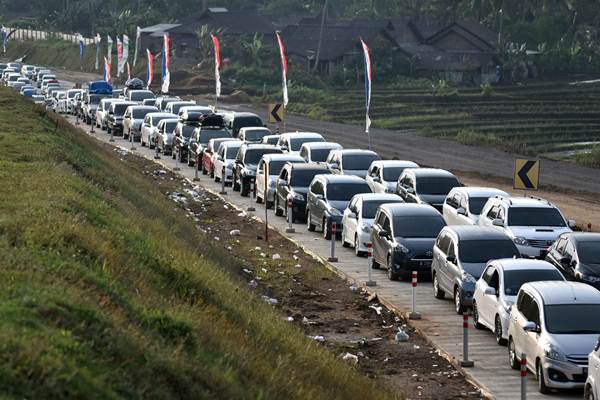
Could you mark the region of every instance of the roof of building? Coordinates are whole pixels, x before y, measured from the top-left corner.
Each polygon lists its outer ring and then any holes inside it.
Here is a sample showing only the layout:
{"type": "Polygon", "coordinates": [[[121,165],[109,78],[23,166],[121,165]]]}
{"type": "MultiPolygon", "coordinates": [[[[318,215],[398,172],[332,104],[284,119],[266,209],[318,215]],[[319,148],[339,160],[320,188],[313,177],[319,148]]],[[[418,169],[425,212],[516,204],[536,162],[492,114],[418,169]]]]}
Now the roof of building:
{"type": "Polygon", "coordinates": [[[257,33],[262,34],[271,34],[275,32],[275,28],[271,20],[268,16],[248,11],[229,11],[225,9],[219,10],[209,8],[198,16],[192,17],[185,23],[171,31],[172,33],[185,34],[194,34],[204,25],[210,26],[211,28],[220,29],[223,35],[234,35],[253,34],[257,33]]]}

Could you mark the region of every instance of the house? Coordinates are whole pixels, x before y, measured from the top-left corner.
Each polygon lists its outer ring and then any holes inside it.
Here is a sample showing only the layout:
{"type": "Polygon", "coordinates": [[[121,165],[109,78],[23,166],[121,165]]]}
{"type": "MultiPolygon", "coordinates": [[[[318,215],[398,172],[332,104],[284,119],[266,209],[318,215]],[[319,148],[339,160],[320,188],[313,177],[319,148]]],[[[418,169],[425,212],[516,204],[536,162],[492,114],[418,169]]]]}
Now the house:
{"type": "Polygon", "coordinates": [[[165,33],[169,33],[172,29],[181,25],[179,24],[161,23],[140,29],[140,48],[145,49],[149,49],[153,53],[157,53],[162,51],[163,45],[163,37],[165,33]]]}

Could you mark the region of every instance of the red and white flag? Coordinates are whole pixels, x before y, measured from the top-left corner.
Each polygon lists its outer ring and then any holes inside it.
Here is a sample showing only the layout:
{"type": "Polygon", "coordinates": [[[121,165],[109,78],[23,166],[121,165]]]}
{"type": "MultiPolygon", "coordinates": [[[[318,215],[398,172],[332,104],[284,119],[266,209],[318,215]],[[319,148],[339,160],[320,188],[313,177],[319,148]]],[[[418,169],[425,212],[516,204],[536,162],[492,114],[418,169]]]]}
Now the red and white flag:
{"type": "Polygon", "coordinates": [[[120,38],[117,35],[117,77],[121,76],[120,75],[123,71],[123,44],[120,38]]]}
{"type": "Polygon", "coordinates": [[[162,93],[168,93],[170,84],[170,37],[168,33],[165,33],[163,39],[164,40],[163,47],[162,73],[162,85],[161,89],[162,93]]]}
{"type": "Polygon", "coordinates": [[[361,39],[360,39],[364,54],[365,66],[365,88],[366,110],[366,128],[365,132],[369,134],[369,130],[371,123],[369,113],[371,97],[372,75],[372,66],[369,48],[365,42],[361,39]]]}
{"type": "Polygon", "coordinates": [[[287,74],[287,62],[285,54],[285,50],[284,45],[279,32],[276,32],[280,53],[282,69],[282,77],[283,99],[283,104],[284,108],[287,107],[288,101],[287,74]]]}
{"type": "Polygon", "coordinates": [[[153,78],[153,65],[154,57],[151,52],[147,48],[147,59],[148,57],[147,64],[148,64],[147,68],[147,87],[149,88],[152,82],[153,78]]]}
{"type": "Polygon", "coordinates": [[[105,81],[110,83],[111,81],[111,64],[107,57],[104,57],[104,79],[105,81]]]}
{"type": "Polygon", "coordinates": [[[218,97],[220,96],[221,92],[220,69],[221,63],[220,50],[220,46],[218,38],[214,35],[211,35],[213,43],[214,48],[215,68],[216,95],[218,97]]]}

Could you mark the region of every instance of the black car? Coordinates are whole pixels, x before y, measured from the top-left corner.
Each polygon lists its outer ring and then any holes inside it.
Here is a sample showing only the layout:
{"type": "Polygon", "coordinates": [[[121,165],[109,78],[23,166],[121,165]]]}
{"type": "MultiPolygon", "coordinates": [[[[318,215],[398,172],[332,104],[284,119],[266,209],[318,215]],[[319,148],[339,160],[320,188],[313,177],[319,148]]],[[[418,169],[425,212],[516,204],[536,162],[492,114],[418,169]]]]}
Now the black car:
{"type": "Polygon", "coordinates": [[[375,269],[382,265],[387,266],[389,280],[397,280],[400,276],[408,277],[414,269],[418,271],[422,263],[431,263],[435,241],[439,234],[446,224],[441,214],[431,206],[420,204],[385,204],[380,206],[376,214],[370,236],[372,244],[373,257],[372,264],[375,269]]]}
{"type": "Polygon", "coordinates": [[[600,290],[600,234],[596,233],[572,232],[562,234],[549,249],[545,260],[556,266],[564,274],[567,279],[586,283],[595,287],[600,290]]]}
{"type": "Polygon", "coordinates": [[[194,130],[190,139],[188,149],[188,156],[187,158],[189,166],[194,166],[197,159],[201,161],[203,156],[203,153],[210,139],[225,138],[231,138],[231,134],[224,127],[224,123],[223,118],[219,115],[214,114],[206,115],[201,112],[188,112],[183,115],[187,115],[188,121],[192,120],[196,120],[200,122],[194,130]]]}
{"type": "Polygon", "coordinates": [[[342,175],[323,174],[316,175],[309,187],[307,196],[306,215],[307,227],[309,231],[314,231],[318,228],[322,230],[324,238],[328,240],[332,239],[332,233],[331,226],[334,221],[336,224],[336,235],[335,239],[341,238],[343,213],[354,195],[362,193],[371,193],[372,191],[365,180],[353,175],[342,175]]]}
{"type": "Polygon", "coordinates": [[[204,115],[201,113],[188,113],[184,116],[181,116],[177,125],[174,131],[173,149],[172,156],[174,160],[178,155],[180,163],[187,162],[189,166],[194,165],[195,159],[189,160],[189,145],[192,137],[196,129],[201,126],[204,115]],[[192,164],[189,164],[191,160],[192,164]]]}
{"type": "Polygon", "coordinates": [[[265,125],[262,120],[259,116],[253,113],[247,112],[225,112],[219,114],[223,116],[225,122],[225,126],[230,132],[233,138],[237,138],[239,134],[239,130],[244,127],[264,127],[265,125]]]}
{"type": "Polygon", "coordinates": [[[329,173],[327,166],[323,164],[313,163],[301,164],[303,163],[286,163],[283,168],[276,183],[275,202],[275,214],[279,216],[285,215],[287,217],[288,208],[287,207],[287,198],[292,197],[292,221],[300,220],[304,220],[306,213],[306,199],[309,186],[313,179],[316,175],[329,173]]]}
{"type": "Polygon", "coordinates": [[[407,203],[428,204],[434,207],[441,213],[443,209],[444,202],[449,192],[455,187],[462,186],[457,177],[451,173],[442,169],[426,168],[409,168],[404,170],[397,183],[396,192],[407,203]]]}
{"type": "Polygon", "coordinates": [[[245,143],[240,148],[237,155],[233,169],[233,191],[240,191],[242,196],[249,196],[251,185],[255,180],[257,167],[262,156],[266,154],[281,154],[282,150],[275,146],[258,144],[249,144],[245,143]]]}
{"type": "Polygon", "coordinates": [[[109,110],[107,121],[107,133],[117,135],[115,134],[123,135],[123,129],[124,115],[128,107],[136,105],[138,104],[135,102],[115,102],[110,105],[109,110]]]}

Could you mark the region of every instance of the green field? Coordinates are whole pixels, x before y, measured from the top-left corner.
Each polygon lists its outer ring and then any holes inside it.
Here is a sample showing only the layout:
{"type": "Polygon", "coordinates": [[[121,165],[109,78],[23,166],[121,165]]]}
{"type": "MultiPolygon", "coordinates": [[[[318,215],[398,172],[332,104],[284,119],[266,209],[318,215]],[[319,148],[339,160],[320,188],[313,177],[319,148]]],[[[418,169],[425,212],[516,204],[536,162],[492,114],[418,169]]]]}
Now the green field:
{"type": "Polygon", "coordinates": [[[221,247],[215,247],[212,241],[198,232],[183,211],[166,198],[153,181],[118,158],[116,153],[59,120],[53,121],[45,112],[5,89],[0,89],[0,255],[0,397],[4,399],[59,399],[66,398],[99,399],[327,399],[338,398],[381,399],[392,398],[309,339],[227,273],[227,267],[238,262],[221,247]]]}

